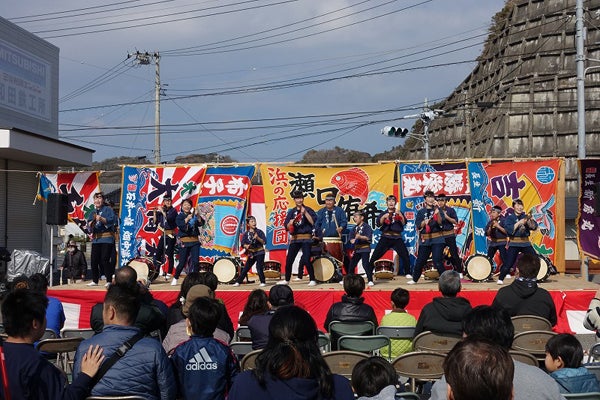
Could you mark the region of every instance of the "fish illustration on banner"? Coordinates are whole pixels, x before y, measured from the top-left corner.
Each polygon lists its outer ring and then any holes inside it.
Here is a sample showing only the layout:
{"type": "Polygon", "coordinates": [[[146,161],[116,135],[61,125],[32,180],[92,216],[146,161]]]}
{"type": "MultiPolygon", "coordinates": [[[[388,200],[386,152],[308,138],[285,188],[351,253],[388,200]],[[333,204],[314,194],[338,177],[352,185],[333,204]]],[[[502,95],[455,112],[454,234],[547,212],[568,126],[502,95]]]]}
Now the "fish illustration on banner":
{"type": "Polygon", "coordinates": [[[143,255],[154,255],[161,235],[160,231],[156,223],[155,212],[162,205],[164,196],[169,194],[172,198],[173,207],[179,210],[182,200],[190,198],[195,205],[200,190],[200,186],[206,170],[204,165],[174,166],[157,167],[135,166],[124,166],[121,199],[120,220],[119,265],[125,265],[130,259],[143,255]]]}
{"type": "MultiPolygon", "coordinates": [[[[385,198],[393,192],[394,163],[385,163],[377,165],[356,166],[348,167],[316,167],[261,165],[260,170],[264,189],[267,225],[266,230],[267,241],[266,246],[268,250],[287,249],[288,233],[283,225],[288,209],[292,207],[294,203],[289,194],[294,190],[301,190],[305,195],[304,204],[316,211],[325,206],[325,197],[332,194],[336,199],[336,205],[345,211],[349,223],[348,230],[353,226],[352,216],[355,211],[362,210],[365,216],[365,222],[375,229],[376,216],[381,208],[385,208],[385,198]]],[[[345,245],[347,241],[347,230],[341,234],[345,245]]],[[[376,232],[373,237],[378,237],[376,232]]]]}
{"type": "Polygon", "coordinates": [[[212,262],[217,257],[233,255],[237,255],[238,249],[238,239],[240,228],[244,226],[243,222],[252,179],[256,170],[255,166],[233,166],[231,167],[209,167],[202,182],[200,196],[198,200],[199,212],[205,220],[205,224],[200,231],[200,240],[201,244],[200,253],[200,261],[212,262]]]}

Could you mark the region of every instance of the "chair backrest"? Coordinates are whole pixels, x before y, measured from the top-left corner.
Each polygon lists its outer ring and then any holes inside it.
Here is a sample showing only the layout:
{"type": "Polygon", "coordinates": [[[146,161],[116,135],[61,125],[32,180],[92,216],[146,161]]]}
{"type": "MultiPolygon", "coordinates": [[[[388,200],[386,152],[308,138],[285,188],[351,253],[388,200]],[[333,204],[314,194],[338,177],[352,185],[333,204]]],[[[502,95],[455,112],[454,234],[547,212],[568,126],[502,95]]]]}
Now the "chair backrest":
{"type": "Polygon", "coordinates": [[[545,359],[545,346],[547,342],[552,336],[557,335],[553,331],[536,330],[534,331],[527,331],[516,334],[513,340],[512,349],[529,353],[535,356],[538,361],[545,359]]]}
{"type": "Polygon", "coordinates": [[[381,335],[358,336],[350,335],[343,335],[338,340],[338,350],[348,350],[360,352],[367,352],[371,354],[375,354],[382,348],[386,348],[385,354],[380,354],[384,357],[390,358],[391,354],[391,341],[387,336],[381,335]]]}
{"type": "Polygon", "coordinates": [[[417,335],[413,340],[413,349],[416,351],[426,351],[444,353],[448,353],[462,338],[458,336],[440,334],[429,331],[425,331],[417,335]]]}
{"type": "Polygon", "coordinates": [[[533,315],[519,315],[511,318],[514,328],[515,334],[527,331],[541,330],[552,331],[552,326],[550,321],[545,318],[539,316],[533,315]]]}
{"type": "Polygon", "coordinates": [[[319,331],[318,336],[318,345],[322,352],[326,352],[330,351],[330,338],[324,333],[319,331]]]}
{"type": "Polygon", "coordinates": [[[598,361],[600,358],[600,343],[596,343],[591,346],[591,347],[588,353],[588,356],[587,363],[594,362],[598,361]]]}
{"type": "Polygon", "coordinates": [[[334,351],[323,354],[323,358],[329,367],[332,373],[342,375],[351,380],[352,371],[355,365],[362,360],[368,358],[368,355],[358,352],[342,350],[334,351]]]}
{"type": "Polygon", "coordinates": [[[255,365],[256,359],[260,353],[261,353],[262,349],[257,349],[259,350],[254,350],[248,353],[244,356],[240,362],[240,367],[242,371],[254,369],[255,365]]]}
{"type": "Polygon", "coordinates": [[[243,342],[252,340],[250,330],[248,326],[240,326],[235,332],[233,341],[238,342],[242,341],[243,342]]]}
{"type": "Polygon", "coordinates": [[[411,390],[415,392],[415,381],[418,380],[428,381],[440,379],[444,373],[443,368],[443,364],[445,357],[444,353],[425,351],[417,351],[404,354],[392,361],[392,365],[397,372],[401,376],[410,378],[411,382],[411,390]]]}
{"type": "Polygon", "coordinates": [[[251,342],[233,342],[229,344],[229,345],[232,351],[236,356],[238,360],[242,360],[245,355],[253,351],[251,342]]]}
{"type": "Polygon", "coordinates": [[[85,399],[87,400],[145,400],[145,398],[140,396],[134,395],[122,395],[118,396],[90,396],[85,399]]]}
{"type": "Polygon", "coordinates": [[[407,339],[412,340],[414,336],[415,326],[378,326],[375,334],[381,335],[385,335],[391,339],[407,339]]]}
{"type": "Polygon", "coordinates": [[[329,332],[334,333],[341,336],[348,335],[375,335],[375,324],[371,321],[356,321],[352,322],[340,321],[332,321],[329,325],[329,332]]]}
{"type": "Polygon", "coordinates": [[[36,348],[39,351],[50,353],[63,353],[76,351],[79,345],[83,341],[83,337],[75,337],[71,338],[64,338],[44,339],[37,343],[36,348]]]}
{"type": "Polygon", "coordinates": [[[43,335],[40,340],[50,339],[54,339],[58,337],[57,336],[56,334],[53,330],[49,329],[46,329],[43,335]]]}
{"type": "Polygon", "coordinates": [[[564,393],[563,396],[567,399],[589,400],[600,400],[600,392],[590,392],[588,393],[564,393]]]}
{"type": "Polygon", "coordinates": [[[596,375],[597,379],[600,380],[600,363],[595,363],[591,364],[584,364],[583,366],[590,372],[596,375]]]}
{"type": "Polygon", "coordinates": [[[539,367],[539,362],[537,358],[533,355],[529,353],[521,351],[513,350],[509,350],[509,352],[513,360],[518,361],[522,363],[536,367],[539,367]]]}
{"type": "Polygon", "coordinates": [[[95,333],[94,330],[90,328],[91,329],[64,329],[62,332],[61,336],[64,338],[77,337],[81,337],[84,339],[88,339],[92,337],[95,333]]]}

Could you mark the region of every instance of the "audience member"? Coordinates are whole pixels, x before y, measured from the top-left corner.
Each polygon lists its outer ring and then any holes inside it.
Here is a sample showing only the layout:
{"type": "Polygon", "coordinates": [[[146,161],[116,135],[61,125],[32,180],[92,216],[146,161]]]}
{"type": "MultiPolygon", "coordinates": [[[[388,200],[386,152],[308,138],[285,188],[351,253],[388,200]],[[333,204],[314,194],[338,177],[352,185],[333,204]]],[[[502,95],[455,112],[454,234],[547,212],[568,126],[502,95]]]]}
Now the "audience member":
{"type": "Polygon", "coordinates": [[[277,285],[272,287],[269,293],[269,300],[270,310],[262,314],[258,314],[251,317],[248,322],[248,326],[250,330],[252,341],[252,349],[263,349],[267,344],[269,337],[269,325],[274,314],[279,307],[286,306],[294,304],[294,298],[292,290],[288,285],[277,285]]]}
{"type": "Polygon", "coordinates": [[[508,287],[502,288],[498,291],[492,305],[498,305],[506,308],[511,316],[522,315],[536,315],[548,319],[553,327],[557,322],[557,316],[554,302],[548,291],[537,286],[537,276],[540,266],[540,260],[538,256],[534,254],[522,254],[516,265],[518,271],[516,279],[508,287]]]}
{"type": "MultiPolygon", "coordinates": [[[[184,342],[188,340],[190,335],[187,327],[189,316],[189,310],[192,304],[199,298],[203,298],[204,297],[214,299],[214,292],[205,285],[195,285],[189,290],[182,310],[183,314],[187,319],[182,320],[171,326],[163,342],[163,347],[169,356],[175,348],[184,342]]],[[[229,343],[231,339],[228,333],[216,327],[211,334],[212,337],[225,343],[229,343]]]]}
{"type": "Polygon", "coordinates": [[[77,243],[73,240],[68,240],[67,251],[64,256],[63,262],[59,269],[64,271],[65,275],[62,279],[67,278],[67,284],[71,279],[75,284],[77,279],[85,280],[87,269],[87,261],[84,253],[77,248],[77,243]]]}
{"type": "Polygon", "coordinates": [[[514,396],[513,391],[514,367],[513,361],[507,349],[486,339],[476,336],[470,336],[457,343],[446,357],[443,364],[444,372],[448,385],[448,400],[512,400],[514,396]]]}
{"type": "Polygon", "coordinates": [[[585,328],[596,332],[596,340],[599,341],[600,339],[600,289],[598,289],[591,301],[588,308],[586,315],[584,319],[583,324],[585,328]]]}
{"type": "Polygon", "coordinates": [[[595,375],[582,366],[583,354],[583,349],[581,344],[577,338],[570,334],[561,334],[551,337],[546,344],[545,349],[546,353],[545,364],[546,369],[557,382],[561,393],[577,393],[600,392],[600,385],[595,375]]]}
{"type": "MultiPolygon", "coordinates": [[[[154,303],[153,297],[144,284],[138,284],[138,279],[136,271],[131,266],[125,266],[115,271],[113,282],[113,286],[120,286],[136,294],[140,303],[139,311],[135,319],[134,326],[138,328],[147,335],[154,331],[161,330],[161,334],[165,334],[165,317],[159,308],[154,303]]],[[[103,309],[103,303],[98,303],[92,307],[90,318],[90,325],[96,334],[102,332],[104,326],[103,309]]]]}
{"type": "MultiPolygon", "coordinates": [[[[233,338],[234,334],[234,328],[233,323],[231,319],[224,303],[221,299],[217,299],[221,305],[222,311],[221,318],[218,324],[218,328],[226,332],[233,338]]],[[[217,277],[214,273],[209,271],[201,274],[203,279],[201,283],[207,286],[212,290],[216,297],[217,290],[219,282],[217,277]]]]}
{"type": "Polygon", "coordinates": [[[186,275],[181,285],[179,295],[178,293],[177,299],[169,308],[167,316],[167,330],[174,324],[186,318],[182,313],[182,308],[185,302],[186,297],[188,292],[192,286],[199,284],[204,284],[204,273],[198,272],[191,272],[186,275]]]}
{"type": "MultiPolygon", "coordinates": [[[[224,399],[239,371],[238,361],[226,343],[212,337],[223,309],[215,299],[207,297],[197,297],[189,308],[184,306],[188,316],[186,320],[186,328],[191,334],[191,338],[177,347],[171,357],[178,382],[178,391],[183,400],[194,399],[224,399]]],[[[190,290],[188,297],[192,294],[197,285],[190,290]]]]}
{"type": "MultiPolygon", "coordinates": [[[[5,331],[8,337],[2,345],[5,361],[10,399],[19,399],[54,400],[65,399],[85,399],[89,394],[92,384],[92,378],[98,370],[104,359],[101,348],[97,346],[82,346],[80,368],[81,372],[72,384],[68,385],[67,378],[63,373],[46,359],[34,348],[33,343],[39,340],[44,334],[47,299],[42,293],[26,289],[13,291],[7,295],[2,305],[2,314],[5,331]]],[[[9,396],[3,392],[3,385],[0,384],[1,398],[5,399],[9,396]]]]}
{"type": "Polygon", "coordinates": [[[250,294],[244,307],[242,314],[239,319],[238,324],[241,326],[247,326],[248,322],[252,316],[266,313],[269,309],[268,297],[265,291],[261,289],[254,289],[250,294]]]}
{"type": "Polygon", "coordinates": [[[163,400],[176,398],[176,383],[171,364],[160,343],[153,338],[143,337],[143,332],[133,325],[140,307],[140,298],[129,289],[121,285],[116,284],[109,287],[103,305],[104,327],[102,331],[91,338],[83,341],[76,352],[73,369],[73,379],[77,380],[82,371],[82,360],[84,351],[90,345],[99,345],[104,349],[104,353],[109,359],[116,352],[125,346],[125,342],[133,341],[134,343],[98,381],[90,393],[95,396],[137,395],[149,400],[163,400]]]}
{"type": "MultiPolygon", "coordinates": [[[[324,326],[327,331],[329,331],[329,325],[332,321],[353,322],[358,322],[371,321],[377,327],[377,318],[373,309],[370,305],[364,303],[363,293],[365,288],[365,283],[361,276],[354,274],[347,274],[343,279],[344,290],[346,294],[342,296],[342,301],[332,304],[327,314],[324,326]]],[[[339,335],[330,332],[331,338],[332,350],[337,350],[337,342],[339,335]]]]}
{"type": "Polygon", "coordinates": [[[318,333],[316,323],[308,312],[296,306],[280,307],[274,314],[269,327],[269,339],[267,345],[257,357],[255,369],[243,372],[237,376],[229,393],[228,400],[277,398],[284,399],[329,399],[352,400],[354,396],[349,381],[344,377],[332,373],[323,358],[318,345],[318,333]]]}
{"type": "Polygon", "coordinates": [[[460,336],[462,333],[462,322],[465,316],[472,308],[470,302],[466,299],[457,296],[461,289],[461,281],[459,272],[448,270],[441,274],[439,278],[438,287],[442,297],[435,297],[432,302],[424,306],[421,312],[415,328],[415,336],[425,331],[431,331],[435,333],[460,336]]]}
{"type": "Polygon", "coordinates": [[[50,329],[55,333],[57,337],[60,337],[60,332],[64,325],[66,319],[62,303],[56,298],[47,296],[48,284],[47,278],[42,273],[35,273],[29,279],[29,285],[31,290],[41,293],[48,298],[48,305],[46,309],[46,329],[50,329]]]}
{"type": "MultiPolygon", "coordinates": [[[[476,307],[466,315],[463,324],[464,336],[477,336],[486,338],[508,350],[512,347],[514,332],[514,326],[508,312],[502,308],[482,305],[476,307]]],[[[564,400],[559,391],[557,383],[546,373],[542,369],[513,360],[514,368],[513,386],[514,390],[514,400],[564,400]]],[[[440,380],[436,381],[432,387],[431,400],[447,400],[447,382],[444,375],[440,380]]]]}
{"type": "MultiPolygon", "coordinates": [[[[405,309],[409,302],[410,296],[409,292],[405,289],[401,288],[396,288],[391,295],[391,304],[392,310],[390,313],[383,316],[379,325],[382,326],[404,326],[413,327],[416,325],[416,321],[415,317],[408,313],[405,309]]],[[[391,339],[391,345],[392,349],[391,358],[395,358],[402,354],[412,351],[412,340],[408,339],[391,339]]],[[[385,348],[380,351],[383,352],[385,348]]]]}
{"type": "Polygon", "coordinates": [[[352,370],[352,385],[355,393],[359,400],[394,400],[397,391],[398,377],[395,369],[388,361],[379,356],[375,356],[359,361],[352,370]]]}

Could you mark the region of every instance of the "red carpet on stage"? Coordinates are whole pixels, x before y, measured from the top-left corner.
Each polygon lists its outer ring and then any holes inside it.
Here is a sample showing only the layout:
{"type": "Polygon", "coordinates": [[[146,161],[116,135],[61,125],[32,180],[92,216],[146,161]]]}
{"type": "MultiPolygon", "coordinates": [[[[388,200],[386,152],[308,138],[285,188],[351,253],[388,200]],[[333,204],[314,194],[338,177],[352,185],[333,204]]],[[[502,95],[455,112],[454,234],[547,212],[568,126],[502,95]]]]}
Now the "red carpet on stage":
{"type": "MultiPolygon", "coordinates": [[[[53,290],[47,294],[62,300],[67,317],[66,328],[90,328],[89,318],[91,308],[95,303],[102,302],[106,292],[95,290],[53,290]]],[[[558,317],[558,323],[554,330],[558,332],[571,332],[575,329],[573,324],[581,323],[570,318],[568,311],[575,311],[580,315],[586,311],[590,302],[594,295],[595,290],[573,290],[571,291],[550,291],[556,306],[558,317]]],[[[340,290],[329,289],[329,290],[294,291],[295,302],[310,312],[317,323],[319,329],[324,329],[323,324],[330,305],[340,300],[344,292],[340,290]]],[[[217,291],[217,297],[223,301],[235,326],[242,311],[250,291],[246,290],[234,291],[217,291]]],[[[367,290],[364,294],[366,303],[371,305],[375,310],[379,321],[387,310],[391,309],[390,291],[371,291],[367,290]]],[[[410,291],[410,301],[407,311],[418,318],[421,308],[435,297],[440,296],[439,291],[410,291]]],[[[473,306],[491,304],[497,292],[487,290],[485,291],[464,291],[459,295],[469,300],[473,306]]],[[[153,296],[169,305],[175,301],[179,291],[153,291],[153,296]]]]}

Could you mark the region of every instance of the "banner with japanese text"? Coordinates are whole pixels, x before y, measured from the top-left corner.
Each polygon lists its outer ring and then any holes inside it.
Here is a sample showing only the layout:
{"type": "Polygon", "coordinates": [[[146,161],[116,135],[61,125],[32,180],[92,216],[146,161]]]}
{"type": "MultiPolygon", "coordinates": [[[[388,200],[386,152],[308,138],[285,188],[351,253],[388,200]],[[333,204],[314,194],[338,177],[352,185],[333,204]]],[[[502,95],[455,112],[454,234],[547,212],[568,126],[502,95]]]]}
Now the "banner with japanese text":
{"type": "Polygon", "coordinates": [[[512,209],[512,202],[517,199],[521,199],[525,207],[525,212],[530,213],[538,224],[538,229],[531,233],[530,239],[535,250],[540,254],[549,258],[555,263],[556,231],[556,203],[559,171],[562,161],[558,159],[523,161],[488,163],[490,162],[470,162],[468,167],[473,204],[474,246],[477,253],[483,254],[487,253],[487,241],[484,228],[489,220],[489,213],[494,204],[502,207],[504,215],[512,209]]]}
{"type": "Polygon", "coordinates": [[[418,210],[424,207],[424,191],[431,190],[435,195],[444,194],[448,197],[447,205],[455,209],[458,219],[458,223],[455,227],[456,241],[459,253],[463,258],[469,253],[470,239],[470,210],[471,194],[469,188],[467,171],[465,163],[425,164],[421,163],[417,164],[401,163],[399,167],[400,197],[401,195],[400,207],[407,220],[403,235],[413,263],[416,257],[418,236],[414,224],[416,216],[418,210]]]}
{"type": "Polygon", "coordinates": [[[84,233],[88,233],[86,221],[86,216],[94,207],[93,194],[100,191],[99,176],[99,172],[94,171],[90,172],[76,172],[72,173],[64,172],[60,172],[51,174],[47,173],[39,173],[39,179],[37,199],[42,200],[47,200],[49,193],[61,193],[68,196],[68,216],[69,220],[75,223],[81,228],[84,233]]]}
{"type": "Polygon", "coordinates": [[[155,210],[162,205],[164,195],[169,194],[172,198],[173,207],[178,210],[183,199],[190,198],[195,206],[206,169],[206,165],[194,165],[190,166],[179,166],[157,167],[124,166],[121,196],[120,223],[119,229],[120,235],[119,249],[120,265],[124,265],[127,261],[140,255],[154,255],[161,234],[154,217],[155,210]]]}
{"type": "Polygon", "coordinates": [[[580,251],[589,257],[600,261],[600,159],[586,159],[584,160],[579,160],[580,183],[579,210],[577,220],[577,237],[580,251]]]}
{"type": "MultiPolygon", "coordinates": [[[[385,198],[393,192],[395,163],[383,163],[385,164],[347,167],[313,167],[261,165],[260,169],[264,190],[267,225],[267,246],[269,250],[283,249],[287,248],[288,234],[284,226],[284,222],[288,209],[293,207],[294,203],[289,194],[294,190],[301,190],[305,195],[305,205],[317,211],[325,206],[325,198],[327,194],[333,194],[336,198],[336,205],[342,208],[346,213],[350,227],[352,223],[352,214],[360,208],[364,213],[366,222],[375,228],[375,218],[380,209],[385,208],[385,198]]],[[[343,233],[343,242],[347,242],[347,232],[343,233]]]]}
{"type": "Polygon", "coordinates": [[[237,255],[239,231],[245,228],[244,217],[252,179],[255,172],[255,166],[235,166],[230,167],[209,167],[206,172],[202,184],[198,202],[200,213],[206,222],[200,231],[200,240],[201,244],[200,257],[202,261],[212,261],[216,257],[231,255],[237,255]]]}

